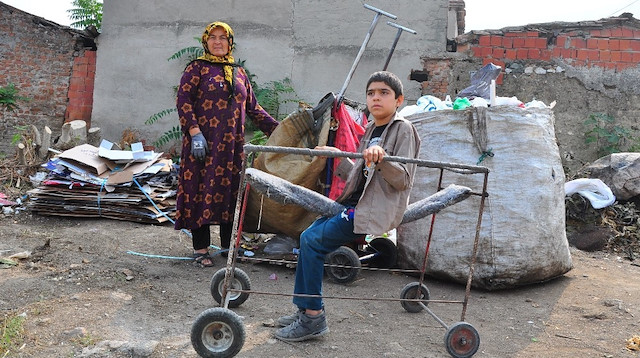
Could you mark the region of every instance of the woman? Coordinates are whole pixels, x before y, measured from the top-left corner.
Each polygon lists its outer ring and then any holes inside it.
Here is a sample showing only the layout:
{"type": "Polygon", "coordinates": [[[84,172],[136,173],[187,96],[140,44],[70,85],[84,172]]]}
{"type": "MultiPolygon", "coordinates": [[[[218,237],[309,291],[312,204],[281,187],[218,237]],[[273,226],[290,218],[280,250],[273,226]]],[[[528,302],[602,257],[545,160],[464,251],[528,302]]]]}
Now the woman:
{"type": "Polygon", "coordinates": [[[232,52],[234,47],[233,30],[225,22],[213,22],[207,26],[202,36],[204,54],[187,65],[180,80],[177,96],[177,109],[183,134],[177,200],[177,211],[174,226],[176,230],[191,229],[195,262],[205,267],[214,265],[208,249],[211,243],[210,225],[220,225],[220,245],[226,250],[230,244],[236,199],[240,182],[240,171],[242,167],[244,136],[244,123],[247,115],[265,134],[270,135],[278,124],[258,103],[247,75],[243,68],[235,64],[232,52]]]}

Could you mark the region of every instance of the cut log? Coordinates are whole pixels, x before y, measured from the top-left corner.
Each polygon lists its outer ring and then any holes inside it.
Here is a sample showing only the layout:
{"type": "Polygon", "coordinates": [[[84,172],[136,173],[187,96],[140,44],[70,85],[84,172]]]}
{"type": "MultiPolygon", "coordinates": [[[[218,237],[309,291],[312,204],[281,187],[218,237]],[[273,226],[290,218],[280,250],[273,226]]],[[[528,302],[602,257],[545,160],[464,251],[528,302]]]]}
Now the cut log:
{"type": "Polygon", "coordinates": [[[18,161],[20,165],[26,165],[26,154],[25,145],[22,143],[18,143],[17,148],[18,157],[18,161]]]}
{"type": "Polygon", "coordinates": [[[87,135],[87,143],[92,145],[96,147],[99,147],[101,142],[101,129],[98,127],[93,127],[88,130],[87,135]]]}
{"type": "Polygon", "coordinates": [[[49,148],[51,144],[51,137],[52,133],[51,129],[47,126],[45,126],[41,137],[41,145],[38,152],[40,158],[43,159],[47,157],[48,155],[49,148]]]}
{"type": "Polygon", "coordinates": [[[39,131],[35,125],[31,124],[30,126],[33,133],[33,141],[34,147],[37,151],[41,146],[42,144],[41,141],[41,136],[39,131]]]}
{"type": "Polygon", "coordinates": [[[87,142],[87,137],[86,122],[82,120],[74,120],[69,122],[64,123],[61,129],[61,135],[57,145],[59,148],[65,150],[87,142]]]}

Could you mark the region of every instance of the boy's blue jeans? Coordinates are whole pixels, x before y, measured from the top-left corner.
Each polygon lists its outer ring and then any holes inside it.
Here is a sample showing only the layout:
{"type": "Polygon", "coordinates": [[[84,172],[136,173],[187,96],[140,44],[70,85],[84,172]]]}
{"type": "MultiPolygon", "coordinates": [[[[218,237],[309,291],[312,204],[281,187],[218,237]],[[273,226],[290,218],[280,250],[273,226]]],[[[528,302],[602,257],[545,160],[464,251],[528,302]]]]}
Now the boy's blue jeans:
{"type": "MultiPolygon", "coordinates": [[[[322,286],[324,270],[324,261],[327,254],[335,250],[344,244],[352,242],[362,234],[353,234],[353,208],[348,208],[341,213],[332,217],[323,217],[316,220],[300,235],[300,249],[297,262],[294,294],[322,295],[322,286]]],[[[322,297],[304,297],[294,296],[293,303],[300,309],[322,310],[323,306],[322,297]]]]}

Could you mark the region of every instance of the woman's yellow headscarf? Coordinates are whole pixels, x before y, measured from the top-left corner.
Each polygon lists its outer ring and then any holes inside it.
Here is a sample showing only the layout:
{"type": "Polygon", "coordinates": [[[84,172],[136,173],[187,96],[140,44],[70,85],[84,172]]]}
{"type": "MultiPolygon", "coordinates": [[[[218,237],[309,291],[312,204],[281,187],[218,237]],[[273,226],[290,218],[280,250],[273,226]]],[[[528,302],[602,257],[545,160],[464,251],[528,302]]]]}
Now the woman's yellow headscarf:
{"type": "MultiPolygon", "coordinates": [[[[233,64],[234,60],[232,53],[234,46],[233,36],[234,37],[233,31],[229,25],[223,22],[213,22],[206,27],[203,33],[201,40],[204,50],[204,54],[197,59],[199,59],[208,61],[214,63],[220,63],[224,64],[226,63],[233,64]],[[225,56],[221,57],[215,56],[211,54],[207,46],[207,41],[209,37],[211,30],[217,27],[220,27],[224,29],[227,35],[229,43],[229,52],[225,56]]],[[[231,86],[233,83],[233,68],[229,64],[224,66],[225,79],[231,86]]]]}

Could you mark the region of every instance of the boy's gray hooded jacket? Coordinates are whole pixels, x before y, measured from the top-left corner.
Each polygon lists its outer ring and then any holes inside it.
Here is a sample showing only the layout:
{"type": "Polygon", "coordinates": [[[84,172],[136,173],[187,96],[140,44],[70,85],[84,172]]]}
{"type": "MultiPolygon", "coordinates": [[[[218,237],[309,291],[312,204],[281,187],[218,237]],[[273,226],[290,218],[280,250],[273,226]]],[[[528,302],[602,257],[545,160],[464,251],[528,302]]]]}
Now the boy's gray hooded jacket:
{"type": "MultiPolygon", "coordinates": [[[[375,165],[373,174],[368,177],[362,194],[356,206],[354,224],[354,233],[379,235],[387,232],[397,227],[401,222],[409,201],[409,196],[414,180],[416,165],[397,162],[383,161],[375,165]]],[[[417,159],[421,143],[418,133],[414,126],[397,113],[395,118],[389,123],[381,136],[379,145],[383,148],[388,156],[396,156],[417,159]]],[[[342,202],[354,192],[364,178],[362,172],[364,165],[364,160],[360,158],[354,162],[343,158],[336,171],[336,175],[346,179],[346,184],[343,193],[337,198],[337,202],[342,202]]],[[[372,120],[367,127],[358,149],[359,154],[363,152],[368,146],[375,124],[372,120]]]]}

